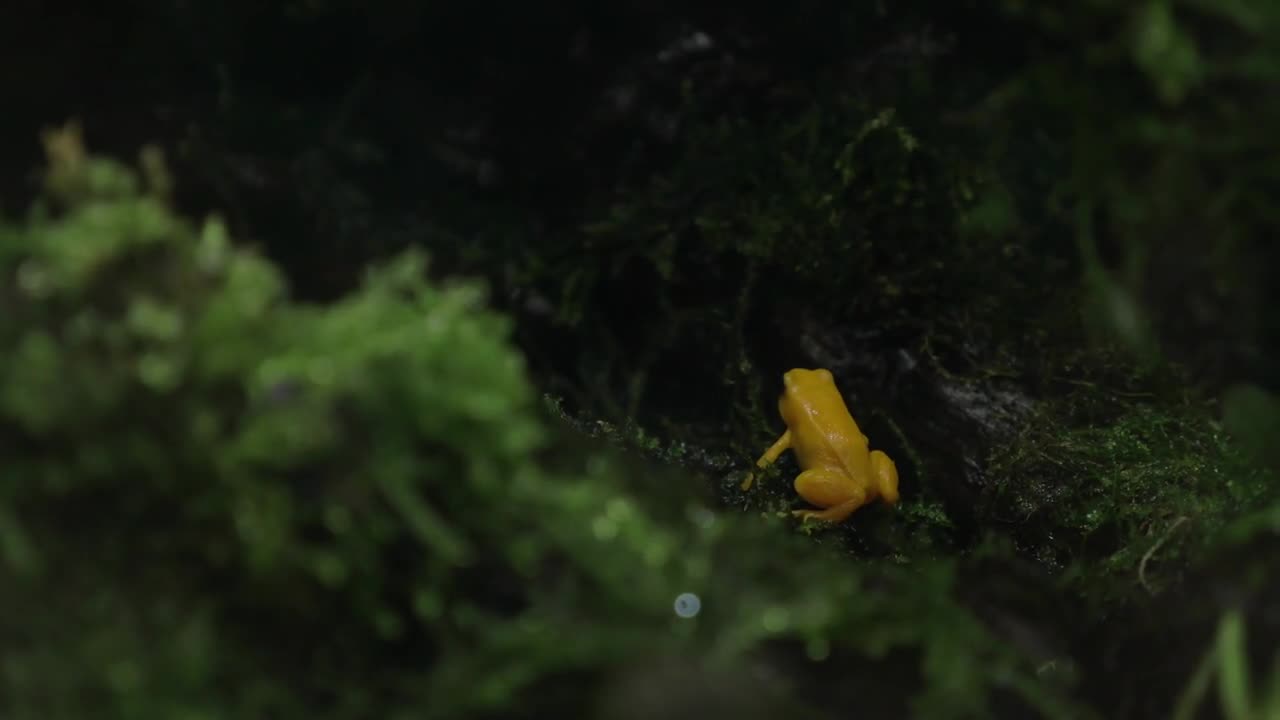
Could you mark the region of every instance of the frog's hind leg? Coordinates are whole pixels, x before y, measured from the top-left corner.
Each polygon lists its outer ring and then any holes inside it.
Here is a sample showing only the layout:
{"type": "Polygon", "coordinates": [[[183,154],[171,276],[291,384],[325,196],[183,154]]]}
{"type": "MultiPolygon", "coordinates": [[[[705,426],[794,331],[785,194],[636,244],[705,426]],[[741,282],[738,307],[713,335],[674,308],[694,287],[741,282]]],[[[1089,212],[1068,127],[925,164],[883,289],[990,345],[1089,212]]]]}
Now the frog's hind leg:
{"type": "Polygon", "coordinates": [[[825,509],[821,510],[793,510],[793,515],[806,519],[810,518],[838,524],[847,519],[851,514],[865,503],[868,494],[862,488],[851,486],[847,475],[836,470],[815,468],[801,473],[794,482],[796,491],[805,501],[825,509]]]}
{"type": "Polygon", "coordinates": [[[876,479],[879,496],[887,503],[893,505],[899,501],[898,481],[898,474],[894,462],[883,451],[875,450],[870,453],[870,457],[873,475],[876,479]]]}
{"type": "Polygon", "coordinates": [[[821,511],[811,510],[796,510],[792,512],[793,516],[799,517],[803,520],[814,519],[835,524],[843,523],[849,517],[863,504],[861,500],[854,499],[821,511]]]}
{"type": "MultiPolygon", "coordinates": [[[[776,461],[781,454],[791,447],[791,432],[789,428],[782,435],[757,461],[756,465],[760,468],[764,468],[776,461]]],[[[750,488],[754,480],[754,473],[749,473],[745,480],[741,483],[741,488],[744,492],[750,488]]]]}

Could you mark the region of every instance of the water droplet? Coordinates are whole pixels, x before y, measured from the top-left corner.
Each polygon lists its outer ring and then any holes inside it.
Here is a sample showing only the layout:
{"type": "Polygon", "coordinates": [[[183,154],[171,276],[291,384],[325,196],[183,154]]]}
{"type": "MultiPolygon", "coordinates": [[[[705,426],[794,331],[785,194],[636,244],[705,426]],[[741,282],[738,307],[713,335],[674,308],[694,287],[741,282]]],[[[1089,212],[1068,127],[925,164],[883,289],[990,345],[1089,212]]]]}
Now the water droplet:
{"type": "Polygon", "coordinates": [[[695,616],[699,613],[701,604],[700,599],[696,594],[686,592],[681,594],[675,599],[674,606],[674,610],[677,615],[682,618],[691,618],[695,616]]]}

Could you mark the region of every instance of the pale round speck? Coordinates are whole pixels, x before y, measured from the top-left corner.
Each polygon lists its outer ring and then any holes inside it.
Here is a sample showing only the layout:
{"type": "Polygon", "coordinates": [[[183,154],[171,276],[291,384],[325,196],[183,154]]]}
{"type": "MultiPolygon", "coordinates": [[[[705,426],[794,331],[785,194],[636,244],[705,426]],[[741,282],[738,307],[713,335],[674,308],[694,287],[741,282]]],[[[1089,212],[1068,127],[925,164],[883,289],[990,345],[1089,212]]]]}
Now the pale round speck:
{"type": "Polygon", "coordinates": [[[675,599],[674,606],[674,610],[677,615],[682,618],[691,618],[695,616],[699,613],[701,604],[700,599],[696,594],[690,593],[682,593],[675,599]]]}

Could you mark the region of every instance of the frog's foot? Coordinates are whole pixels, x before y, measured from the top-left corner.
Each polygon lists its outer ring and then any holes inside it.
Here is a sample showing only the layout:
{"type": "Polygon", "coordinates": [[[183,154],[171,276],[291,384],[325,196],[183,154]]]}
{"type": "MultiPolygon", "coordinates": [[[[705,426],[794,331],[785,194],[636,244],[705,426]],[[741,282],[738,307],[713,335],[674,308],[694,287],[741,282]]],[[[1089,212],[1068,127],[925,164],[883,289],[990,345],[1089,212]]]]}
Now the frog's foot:
{"type": "Polygon", "coordinates": [[[843,523],[856,510],[863,504],[860,498],[856,498],[823,510],[796,510],[792,512],[793,516],[799,517],[803,523],[813,520],[835,524],[843,523]]]}

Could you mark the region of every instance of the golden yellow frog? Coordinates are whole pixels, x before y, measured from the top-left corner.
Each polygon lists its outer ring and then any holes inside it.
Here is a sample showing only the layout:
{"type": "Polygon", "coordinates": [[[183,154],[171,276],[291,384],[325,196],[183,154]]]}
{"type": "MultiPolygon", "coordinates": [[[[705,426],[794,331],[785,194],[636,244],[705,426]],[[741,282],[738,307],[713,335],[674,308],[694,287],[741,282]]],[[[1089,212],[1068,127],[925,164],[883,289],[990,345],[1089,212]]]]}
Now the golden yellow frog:
{"type": "MultiPolygon", "coordinates": [[[[856,423],[835,384],[832,374],[826,369],[793,369],[784,374],[784,391],[779,400],[779,412],[788,429],[756,463],[759,468],[767,467],[788,449],[793,449],[802,471],[794,480],[795,491],[805,500],[823,510],[795,510],[794,515],[836,523],[843,522],[857,509],[879,498],[892,506],[899,501],[897,469],[894,462],[881,450],[869,451],[869,442],[856,423]]],[[[748,490],[754,477],[749,475],[742,485],[743,490],[748,490]]]]}

